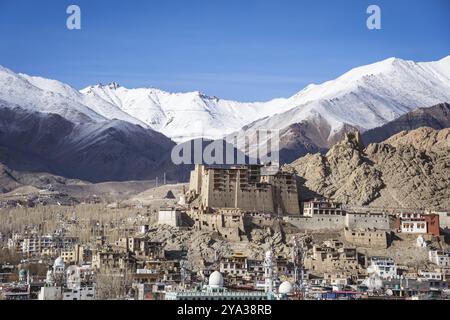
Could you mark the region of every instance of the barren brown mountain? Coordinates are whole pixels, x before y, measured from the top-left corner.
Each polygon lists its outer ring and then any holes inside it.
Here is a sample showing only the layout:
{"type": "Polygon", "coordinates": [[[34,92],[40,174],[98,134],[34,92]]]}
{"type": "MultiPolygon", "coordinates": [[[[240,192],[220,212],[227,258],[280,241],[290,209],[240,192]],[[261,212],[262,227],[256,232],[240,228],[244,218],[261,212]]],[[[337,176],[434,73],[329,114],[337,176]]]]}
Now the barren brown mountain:
{"type": "Polygon", "coordinates": [[[408,208],[439,209],[450,208],[450,129],[444,129],[439,131],[426,127],[410,131],[404,131],[381,143],[370,145],[364,148],[358,134],[348,134],[342,142],[334,146],[326,155],[310,154],[295,161],[288,166],[295,168],[301,180],[305,185],[304,196],[309,197],[320,196],[330,198],[352,205],[367,205],[379,207],[397,207],[408,208]]]}

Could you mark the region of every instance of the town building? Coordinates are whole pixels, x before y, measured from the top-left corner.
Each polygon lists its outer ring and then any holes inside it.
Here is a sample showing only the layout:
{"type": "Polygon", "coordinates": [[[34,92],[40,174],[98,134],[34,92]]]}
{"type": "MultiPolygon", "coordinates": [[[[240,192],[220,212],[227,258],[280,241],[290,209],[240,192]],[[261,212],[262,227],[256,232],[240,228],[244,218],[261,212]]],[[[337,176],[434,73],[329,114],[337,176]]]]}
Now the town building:
{"type": "Polygon", "coordinates": [[[92,267],[95,271],[102,270],[108,270],[120,272],[127,272],[132,271],[136,269],[136,259],[131,252],[124,252],[109,250],[95,252],[92,257],[92,267]]]}
{"type": "MultiPolygon", "coordinates": [[[[251,259],[239,252],[235,252],[233,255],[222,257],[219,262],[220,272],[227,275],[227,280],[234,285],[251,285],[264,279],[264,260],[251,259]]],[[[274,277],[289,279],[294,279],[295,275],[295,267],[292,261],[290,261],[282,257],[274,257],[272,268],[274,277]]]]}
{"type": "Polygon", "coordinates": [[[304,261],[305,268],[315,272],[323,273],[332,270],[342,270],[351,271],[354,273],[358,273],[361,268],[356,248],[345,247],[343,243],[337,240],[333,240],[329,241],[325,241],[320,245],[314,244],[311,250],[308,251],[304,261]]]}
{"type": "Polygon", "coordinates": [[[314,200],[302,203],[303,211],[303,216],[308,217],[312,217],[317,215],[332,216],[344,216],[347,214],[343,208],[342,203],[335,202],[322,200],[314,200]]]}
{"type": "Polygon", "coordinates": [[[199,208],[201,209],[193,209],[188,213],[193,222],[193,227],[198,230],[216,232],[224,238],[231,241],[241,241],[246,240],[247,236],[245,219],[247,214],[246,212],[239,209],[226,209],[228,208],[217,209],[212,212],[199,208]]]}
{"type": "Polygon", "coordinates": [[[368,229],[362,230],[350,230],[347,228],[345,228],[344,233],[345,240],[355,246],[359,247],[376,248],[386,249],[389,245],[389,237],[387,232],[383,230],[368,229]]]}
{"type": "Polygon", "coordinates": [[[87,253],[84,247],[78,244],[76,244],[71,248],[62,250],[61,252],[61,256],[65,263],[68,264],[73,264],[80,265],[84,263],[87,259],[87,253]]]}
{"type": "Polygon", "coordinates": [[[157,242],[151,241],[145,236],[128,237],[120,238],[115,244],[115,249],[120,252],[127,253],[131,253],[138,257],[140,257],[151,260],[165,259],[165,252],[163,248],[163,244],[161,242],[157,242]]]}
{"type": "Polygon", "coordinates": [[[392,258],[388,257],[384,257],[376,256],[375,257],[371,257],[369,266],[367,269],[368,273],[370,274],[374,273],[375,274],[382,279],[387,279],[396,278],[398,275],[397,270],[397,266],[395,262],[392,258]]]}
{"type": "Polygon", "coordinates": [[[418,275],[420,279],[431,280],[436,280],[440,281],[445,280],[445,276],[442,272],[438,271],[419,270],[418,275]]]}
{"type": "Polygon", "coordinates": [[[450,253],[448,252],[443,251],[439,250],[430,250],[429,253],[429,261],[434,264],[440,267],[450,267],[450,253]]]}
{"type": "Polygon", "coordinates": [[[224,301],[229,300],[267,300],[271,297],[267,293],[259,291],[231,291],[224,287],[224,280],[222,274],[217,271],[211,274],[209,278],[208,285],[203,286],[193,290],[175,290],[166,292],[165,296],[165,300],[220,300],[224,301]]]}
{"type": "Polygon", "coordinates": [[[63,259],[59,256],[55,261],[51,270],[48,271],[46,280],[38,295],[38,300],[95,300],[96,294],[96,285],[92,281],[92,273],[90,267],[80,267],[72,265],[66,269],[63,259]]]}
{"type": "Polygon", "coordinates": [[[176,208],[161,208],[158,213],[158,224],[161,225],[168,225],[176,228],[182,226],[182,211],[176,208]]]}
{"type": "Polygon", "coordinates": [[[395,227],[402,233],[409,234],[427,234],[435,236],[440,236],[440,222],[438,214],[407,213],[402,213],[397,216],[395,227]]]}

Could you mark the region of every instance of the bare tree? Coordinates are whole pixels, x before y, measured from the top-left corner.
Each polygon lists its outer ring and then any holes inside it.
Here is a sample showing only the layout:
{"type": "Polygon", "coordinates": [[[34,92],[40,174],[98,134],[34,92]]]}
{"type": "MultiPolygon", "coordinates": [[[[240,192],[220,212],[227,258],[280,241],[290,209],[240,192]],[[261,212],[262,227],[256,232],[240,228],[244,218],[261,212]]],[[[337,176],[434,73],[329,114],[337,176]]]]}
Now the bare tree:
{"type": "Polygon", "coordinates": [[[131,278],[127,272],[120,272],[116,270],[109,268],[105,268],[96,273],[97,295],[97,299],[102,300],[107,300],[122,299],[126,297],[128,292],[129,288],[131,288],[131,278]]]}

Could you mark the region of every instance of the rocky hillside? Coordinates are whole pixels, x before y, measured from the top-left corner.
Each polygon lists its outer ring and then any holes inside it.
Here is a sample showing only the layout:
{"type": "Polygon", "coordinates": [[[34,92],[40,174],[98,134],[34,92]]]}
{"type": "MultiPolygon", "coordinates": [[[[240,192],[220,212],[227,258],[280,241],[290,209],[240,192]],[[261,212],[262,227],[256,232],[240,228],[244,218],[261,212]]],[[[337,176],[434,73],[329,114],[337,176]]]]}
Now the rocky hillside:
{"type": "Polygon", "coordinates": [[[64,178],[59,176],[53,175],[46,173],[39,173],[19,172],[11,169],[0,163],[0,194],[10,192],[17,189],[21,187],[32,186],[32,187],[44,189],[49,186],[57,186],[69,184],[76,185],[84,185],[85,183],[79,180],[72,180],[64,178]]]}
{"type": "Polygon", "coordinates": [[[407,130],[414,130],[421,127],[429,127],[438,130],[450,128],[450,103],[443,103],[427,108],[421,108],[406,114],[380,127],[367,131],[363,133],[363,141],[367,144],[381,142],[398,133],[407,130]]]}
{"type": "Polygon", "coordinates": [[[450,128],[439,131],[430,128],[425,127],[412,131],[404,131],[381,143],[371,144],[365,149],[358,134],[348,134],[342,142],[336,145],[325,155],[311,154],[297,160],[288,166],[295,168],[301,180],[305,185],[303,192],[304,197],[313,197],[322,196],[353,205],[369,205],[379,207],[430,208],[450,208],[450,128]]]}
{"type": "Polygon", "coordinates": [[[183,176],[184,168],[174,166],[170,160],[171,150],[175,145],[171,140],[159,133],[143,127],[119,120],[110,120],[101,122],[76,124],[58,115],[35,112],[31,112],[20,107],[10,108],[0,101],[0,162],[13,170],[31,172],[46,172],[68,178],[85,180],[94,182],[141,180],[150,180],[156,177],[162,177],[165,172],[168,180],[177,180],[183,176]]]}

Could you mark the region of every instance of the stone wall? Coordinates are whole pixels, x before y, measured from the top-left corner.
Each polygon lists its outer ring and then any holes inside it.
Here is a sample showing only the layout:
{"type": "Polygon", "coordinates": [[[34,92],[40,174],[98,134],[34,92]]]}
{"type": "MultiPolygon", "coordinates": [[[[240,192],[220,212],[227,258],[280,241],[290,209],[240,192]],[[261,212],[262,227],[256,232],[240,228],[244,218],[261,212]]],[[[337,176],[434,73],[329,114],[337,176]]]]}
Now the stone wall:
{"type": "Polygon", "coordinates": [[[384,214],[362,213],[347,213],[345,220],[345,226],[350,229],[354,230],[363,229],[390,230],[390,220],[389,216],[384,214]]]}
{"type": "Polygon", "coordinates": [[[206,213],[193,210],[188,212],[190,218],[192,219],[194,228],[198,230],[216,232],[223,237],[231,241],[240,241],[245,240],[244,237],[246,232],[244,222],[244,214],[234,209],[225,209],[221,212],[213,213],[206,213]]]}
{"type": "Polygon", "coordinates": [[[374,248],[386,249],[389,244],[389,236],[387,232],[382,230],[378,231],[370,230],[350,230],[346,228],[344,233],[346,241],[354,245],[359,247],[374,248]]]}
{"type": "Polygon", "coordinates": [[[353,230],[364,229],[390,230],[390,219],[388,215],[372,214],[356,214],[350,213],[345,216],[329,215],[315,215],[312,217],[285,217],[283,218],[285,222],[290,223],[301,230],[341,230],[346,227],[353,230]]]}
{"type": "Polygon", "coordinates": [[[283,220],[288,223],[292,224],[300,230],[309,230],[313,231],[320,230],[342,230],[345,226],[345,216],[328,216],[330,215],[325,216],[317,215],[313,217],[284,217],[283,220]]]}

